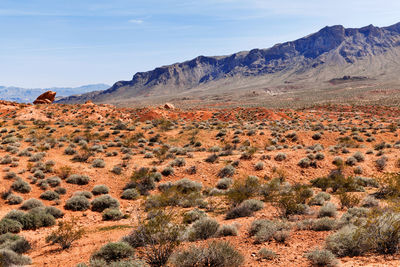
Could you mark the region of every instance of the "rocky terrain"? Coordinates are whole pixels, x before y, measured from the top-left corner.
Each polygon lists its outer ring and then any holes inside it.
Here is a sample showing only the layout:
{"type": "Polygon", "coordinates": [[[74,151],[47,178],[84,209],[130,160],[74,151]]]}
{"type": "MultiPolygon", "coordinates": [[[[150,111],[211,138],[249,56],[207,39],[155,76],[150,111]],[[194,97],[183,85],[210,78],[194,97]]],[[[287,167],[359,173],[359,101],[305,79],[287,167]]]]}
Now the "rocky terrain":
{"type": "Polygon", "coordinates": [[[400,165],[400,108],[379,106],[316,105],[311,108],[286,109],[209,107],[180,109],[170,104],[157,107],[135,108],[118,108],[112,105],[87,103],[80,105],[31,105],[0,101],[0,266],[24,265],[45,266],[301,266],[399,266],[400,233],[398,200],[400,196],[400,165]]]}
{"type": "Polygon", "coordinates": [[[60,99],[59,103],[83,103],[88,100],[98,103],[110,103],[124,106],[158,104],[168,101],[182,107],[225,102],[229,105],[262,105],[270,107],[290,107],[297,103],[301,106],[305,104],[333,102],[348,103],[373,103],[398,104],[399,98],[400,44],[400,23],[382,28],[371,25],[358,29],[339,26],[325,27],[318,32],[297,40],[276,45],[268,49],[255,49],[226,56],[211,57],[200,56],[192,60],[157,68],[151,71],[136,73],[130,81],[118,81],[109,89],[60,99]],[[340,83],[341,77],[354,77],[340,83]]]}

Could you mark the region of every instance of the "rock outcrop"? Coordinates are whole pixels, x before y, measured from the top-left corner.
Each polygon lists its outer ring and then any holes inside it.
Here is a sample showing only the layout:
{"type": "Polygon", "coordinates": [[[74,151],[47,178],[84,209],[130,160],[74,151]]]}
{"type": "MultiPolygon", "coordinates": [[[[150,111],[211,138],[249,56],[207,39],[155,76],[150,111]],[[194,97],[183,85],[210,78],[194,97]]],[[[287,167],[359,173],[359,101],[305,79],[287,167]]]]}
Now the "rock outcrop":
{"type": "Polygon", "coordinates": [[[37,98],[33,103],[36,104],[51,104],[55,100],[56,92],[50,91],[48,91],[42,94],[38,97],[37,98]]]}

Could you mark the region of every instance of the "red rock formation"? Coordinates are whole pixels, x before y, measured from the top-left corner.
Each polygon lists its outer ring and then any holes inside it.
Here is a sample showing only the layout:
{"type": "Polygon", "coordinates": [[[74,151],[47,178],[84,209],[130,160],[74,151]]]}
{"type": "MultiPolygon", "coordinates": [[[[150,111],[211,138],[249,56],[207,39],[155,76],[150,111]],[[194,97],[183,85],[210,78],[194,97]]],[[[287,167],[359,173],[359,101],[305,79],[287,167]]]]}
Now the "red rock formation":
{"type": "Polygon", "coordinates": [[[170,103],[166,103],[164,106],[164,108],[168,110],[172,110],[175,109],[174,105],[173,105],[170,103]]]}
{"type": "Polygon", "coordinates": [[[56,92],[51,91],[47,91],[39,96],[33,103],[36,104],[51,104],[55,100],[56,92]]]}

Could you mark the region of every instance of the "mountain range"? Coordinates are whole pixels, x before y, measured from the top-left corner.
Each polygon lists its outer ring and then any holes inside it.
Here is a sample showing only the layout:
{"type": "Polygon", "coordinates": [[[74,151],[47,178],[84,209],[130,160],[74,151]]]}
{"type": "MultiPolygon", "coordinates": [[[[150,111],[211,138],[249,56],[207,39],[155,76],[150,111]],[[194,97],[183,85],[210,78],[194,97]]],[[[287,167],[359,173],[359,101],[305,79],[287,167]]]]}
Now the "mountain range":
{"type": "Polygon", "coordinates": [[[98,103],[110,103],[124,106],[141,105],[170,101],[179,105],[224,103],[228,105],[241,105],[262,104],[276,106],[296,103],[341,102],[354,101],[358,102],[373,101],[397,101],[400,87],[400,23],[387,27],[376,27],[372,25],[360,28],[346,28],[340,25],[326,27],[317,32],[297,40],[279,44],[267,49],[255,49],[226,56],[201,56],[185,62],[157,68],[151,71],[135,73],[131,81],[118,81],[110,88],[68,97],[59,100],[60,103],[82,103],[88,100],[98,103]]]}
{"type": "Polygon", "coordinates": [[[86,85],[78,87],[63,87],[41,88],[36,88],[30,89],[18,87],[10,86],[8,87],[4,86],[0,86],[0,99],[22,103],[30,103],[34,101],[39,95],[47,91],[53,91],[57,92],[57,97],[66,97],[72,95],[81,94],[93,91],[100,90],[104,90],[109,88],[110,86],[106,84],[93,84],[89,85],[86,85]]]}

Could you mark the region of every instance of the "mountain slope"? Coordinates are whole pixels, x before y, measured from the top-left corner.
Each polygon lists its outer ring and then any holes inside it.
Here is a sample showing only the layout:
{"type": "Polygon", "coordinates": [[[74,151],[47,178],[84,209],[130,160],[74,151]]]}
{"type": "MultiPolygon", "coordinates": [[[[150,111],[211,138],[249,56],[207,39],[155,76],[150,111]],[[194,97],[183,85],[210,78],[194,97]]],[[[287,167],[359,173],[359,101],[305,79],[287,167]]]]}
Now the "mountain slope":
{"type": "Polygon", "coordinates": [[[103,90],[108,88],[111,86],[104,84],[94,84],[90,85],[86,85],[74,88],[70,87],[66,87],[40,88],[29,89],[17,87],[9,86],[11,87],[0,86],[0,99],[3,100],[13,101],[21,103],[26,103],[33,102],[36,98],[38,96],[43,93],[47,91],[53,91],[57,92],[57,97],[66,97],[72,95],[81,94],[97,90],[103,90]]]}
{"type": "Polygon", "coordinates": [[[357,29],[351,28],[347,29],[339,25],[330,27],[326,27],[315,33],[295,41],[278,44],[268,49],[256,49],[227,56],[213,57],[200,56],[192,60],[158,68],[152,71],[136,73],[131,81],[121,81],[116,83],[109,89],[61,99],[61,103],[81,103],[87,100],[91,100],[95,102],[121,104],[156,102],[172,99],[179,100],[206,100],[219,99],[223,101],[235,100],[226,98],[227,94],[238,97],[251,93],[257,96],[258,100],[277,95],[313,89],[322,89],[327,87],[327,81],[345,76],[362,76],[369,77],[369,81],[389,81],[399,85],[397,74],[400,69],[400,23],[387,27],[380,28],[372,25],[357,29]]]}

